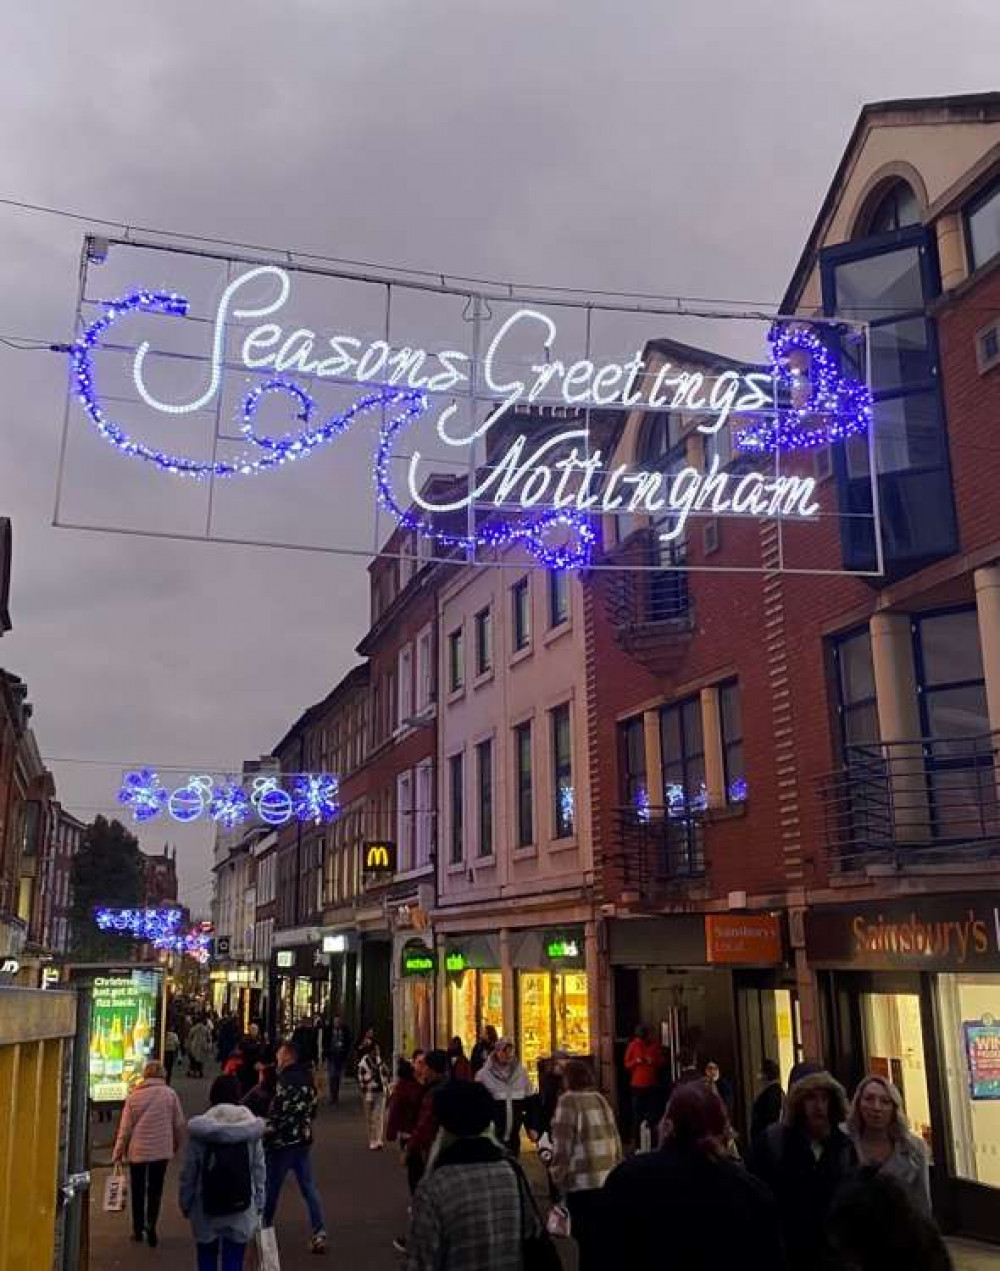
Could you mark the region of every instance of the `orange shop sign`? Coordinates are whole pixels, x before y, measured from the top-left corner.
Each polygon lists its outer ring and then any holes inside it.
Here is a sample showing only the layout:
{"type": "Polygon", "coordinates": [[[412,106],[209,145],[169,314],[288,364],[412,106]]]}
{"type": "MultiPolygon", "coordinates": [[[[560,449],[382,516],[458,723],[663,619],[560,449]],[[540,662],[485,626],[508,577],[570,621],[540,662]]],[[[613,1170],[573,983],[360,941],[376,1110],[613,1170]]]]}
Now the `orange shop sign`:
{"type": "Polygon", "coordinates": [[[783,959],[783,947],[780,917],[774,914],[705,914],[707,963],[714,964],[756,965],[781,963],[783,959]]]}

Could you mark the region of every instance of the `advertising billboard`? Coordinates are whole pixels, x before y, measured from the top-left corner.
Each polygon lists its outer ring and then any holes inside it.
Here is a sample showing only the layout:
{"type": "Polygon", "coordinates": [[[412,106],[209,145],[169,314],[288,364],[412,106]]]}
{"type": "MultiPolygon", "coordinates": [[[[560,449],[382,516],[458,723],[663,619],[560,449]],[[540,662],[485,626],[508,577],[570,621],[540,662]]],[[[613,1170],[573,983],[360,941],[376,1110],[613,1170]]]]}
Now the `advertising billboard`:
{"type": "Polygon", "coordinates": [[[94,1103],[114,1103],[123,1101],[131,1088],[141,1078],[144,1063],[159,1056],[161,1006],[164,983],[162,970],[158,968],[138,969],[114,970],[94,978],[89,1048],[90,1098],[94,1103]]]}

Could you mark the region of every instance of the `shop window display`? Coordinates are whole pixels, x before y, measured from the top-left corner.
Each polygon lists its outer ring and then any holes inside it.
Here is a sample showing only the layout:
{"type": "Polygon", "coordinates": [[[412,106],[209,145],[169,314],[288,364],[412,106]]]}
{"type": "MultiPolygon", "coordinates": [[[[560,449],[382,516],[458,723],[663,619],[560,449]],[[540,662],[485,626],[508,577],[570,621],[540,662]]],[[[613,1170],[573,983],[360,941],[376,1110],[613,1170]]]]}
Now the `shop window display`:
{"type": "Polygon", "coordinates": [[[589,1018],[587,977],[584,971],[556,972],[553,977],[555,1006],[555,1049],[561,1049],[575,1055],[590,1054],[589,1018]]]}
{"type": "Polygon", "coordinates": [[[504,1035],[502,976],[500,970],[479,972],[482,1020],[483,1026],[492,1025],[496,1030],[499,1037],[504,1035]]]}
{"type": "Polygon", "coordinates": [[[1000,975],[944,975],[939,977],[938,984],[947,1094],[949,1107],[955,1172],[959,1177],[1000,1188],[1000,1023],[1000,975]]]}
{"type": "Polygon", "coordinates": [[[477,1024],[476,971],[467,970],[457,975],[449,975],[448,988],[449,1034],[461,1037],[467,1053],[471,1053],[471,1049],[477,1039],[478,1031],[477,1024]]]}
{"type": "Polygon", "coordinates": [[[520,1030],[518,1050],[520,1058],[528,1072],[533,1088],[538,1088],[538,1060],[551,1056],[553,1049],[552,1024],[552,975],[546,971],[520,971],[519,976],[519,1010],[520,1030]]]}

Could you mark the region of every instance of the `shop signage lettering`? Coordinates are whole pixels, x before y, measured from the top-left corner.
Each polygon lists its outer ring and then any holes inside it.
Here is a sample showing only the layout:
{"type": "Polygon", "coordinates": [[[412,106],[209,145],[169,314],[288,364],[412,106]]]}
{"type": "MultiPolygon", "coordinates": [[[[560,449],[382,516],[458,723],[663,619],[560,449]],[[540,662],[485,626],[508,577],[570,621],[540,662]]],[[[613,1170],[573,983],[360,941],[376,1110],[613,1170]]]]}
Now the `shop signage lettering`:
{"type": "Polygon", "coordinates": [[[995,895],[975,896],[932,896],[885,902],[860,909],[856,907],[820,908],[807,911],[805,918],[806,949],[812,962],[873,968],[907,968],[927,970],[961,968],[1000,968],[1000,901],[995,895]]]}
{"type": "Polygon", "coordinates": [[[407,949],[403,950],[402,967],[402,976],[428,975],[433,974],[436,968],[436,961],[432,951],[424,947],[407,949]]]}
{"type": "Polygon", "coordinates": [[[20,969],[20,961],[14,958],[5,958],[0,966],[0,974],[7,975],[13,977],[19,973],[20,969]]]}
{"type": "Polygon", "coordinates": [[[367,842],[364,846],[364,852],[365,872],[372,874],[394,874],[396,867],[396,843],[387,841],[367,842]]]}
{"type": "Polygon", "coordinates": [[[459,952],[447,953],[445,960],[446,971],[450,973],[460,973],[465,971],[467,965],[465,955],[459,952]]]}
{"type": "Polygon", "coordinates": [[[969,1073],[970,1095],[973,1100],[1000,1100],[1000,1028],[992,1017],[987,1015],[980,1020],[963,1023],[963,1029],[969,1073]]]}
{"type": "Polygon", "coordinates": [[[574,939],[551,940],[546,947],[547,956],[553,960],[573,958],[578,958],[580,954],[578,942],[574,939]]]}
{"type": "Polygon", "coordinates": [[[519,432],[452,499],[428,500],[427,479],[441,460],[400,435],[434,410],[436,439],[454,451],[456,469],[477,468],[473,449],[496,424],[520,408],[549,405],[574,412],[641,407],[685,412],[701,434],[714,435],[732,420],[736,448],[755,454],[833,443],[869,430],[873,401],[866,385],[842,375],[817,330],[800,323],[776,323],[770,335],[769,364],[709,371],[645,360],[643,348],[617,361],[571,355],[563,345],[555,318],[537,308],[519,307],[497,324],[486,318],[479,361],[457,349],[392,345],[331,326],[324,330],[295,324],[287,313],[294,305],[292,274],[275,264],[245,269],[226,286],[205,332],[205,379],[185,401],[165,398],[148,364],[150,339],[131,347],[131,377],[138,402],[155,416],[171,421],[213,407],[222,391],[228,334],[239,330],[235,365],[254,379],[239,411],[240,449],[235,455],[209,458],[162,449],[139,440],[112,413],[112,400],[101,388],[95,357],[114,327],[138,317],[189,318],[189,301],[176,293],[139,288],[108,302],[69,348],[73,391],[100,436],[121,454],[171,474],[199,478],[252,477],[307,458],[342,435],[361,417],[381,419],[374,466],[378,499],[405,527],[450,547],[493,547],[519,541],[543,563],[562,568],[585,565],[597,540],[589,518],[611,512],[666,515],[660,535],[665,541],[682,537],[690,515],[699,512],[769,519],[777,516],[816,523],[820,511],[815,478],[783,472],[729,472],[715,459],[704,471],[690,465],[673,474],[620,464],[592,444],[588,420],[580,419],[548,439],[519,432]],[[323,420],[312,391],[324,382],[356,387],[361,395],[346,409],[323,420]],[[493,515],[467,537],[438,529],[433,515],[490,506],[493,515]],[[257,414],[265,400],[280,402],[287,430],[263,433],[257,414]],[[410,450],[405,482],[390,475],[391,458],[401,450],[410,450]],[[471,401],[471,418],[462,423],[458,412],[471,401]],[[572,543],[551,544],[554,530],[572,543]],[[474,407],[486,403],[485,419],[474,407]]]}
{"type": "Polygon", "coordinates": [[[780,919],[774,914],[708,914],[705,919],[707,963],[712,964],[753,965],[774,965],[784,960],[780,919]]]}

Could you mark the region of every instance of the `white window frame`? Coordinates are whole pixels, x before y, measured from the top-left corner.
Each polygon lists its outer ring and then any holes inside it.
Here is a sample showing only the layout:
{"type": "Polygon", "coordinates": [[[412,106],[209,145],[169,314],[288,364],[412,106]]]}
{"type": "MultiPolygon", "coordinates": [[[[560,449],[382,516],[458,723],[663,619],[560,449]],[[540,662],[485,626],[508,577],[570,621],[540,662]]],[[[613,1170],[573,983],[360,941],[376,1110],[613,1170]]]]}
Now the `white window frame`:
{"type": "Polygon", "coordinates": [[[417,648],[416,665],[416,710],[418,714],[428,710],[435,700],[434,682],[433,627],[429,624],[418,633],[416,644],[417,648]]]}
{"type": "Polygon", "coordinates": [[[397,872],[403,873],[413,868],[414,852],[414,783],[413,770],[407,770],[397,775],[396,786],[396,806],[397,872]]]}
{"type": "Polygon", "coordinates": [[[434,787],[434,759],[427,759],[419,764],[415,770],[414,794],[415,822],[416,830],[414,844],[414,868],[422,868],[430,864],[433,841],[433,828],[435,788],[434,787]]]}
{"type": "Polygon", "coordinates": [[[408,643],[399,650],[397,672],[398,716],[398,727],[402,730],[406,725],[406,721],[412,718],[414,714],[413,644],[408,643]]]}

